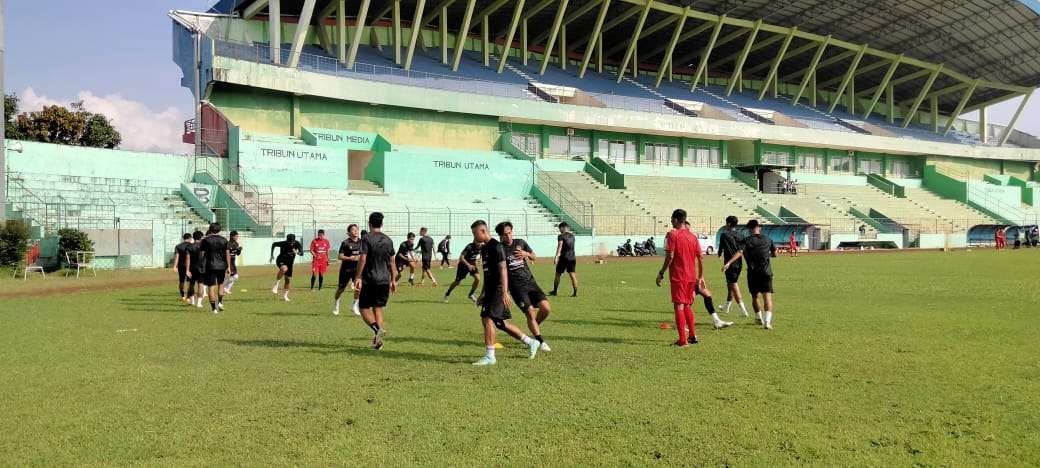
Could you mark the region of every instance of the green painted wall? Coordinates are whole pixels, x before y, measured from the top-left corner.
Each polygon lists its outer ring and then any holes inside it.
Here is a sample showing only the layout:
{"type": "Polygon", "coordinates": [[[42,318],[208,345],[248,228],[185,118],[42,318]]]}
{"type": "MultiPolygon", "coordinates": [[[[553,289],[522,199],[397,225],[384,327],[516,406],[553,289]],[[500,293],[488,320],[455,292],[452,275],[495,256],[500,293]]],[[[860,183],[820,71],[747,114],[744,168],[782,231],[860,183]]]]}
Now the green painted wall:
{"type": "Polygon", "coordinates": [[[239,143],[238,162],[241,173],[250,183],[261,186],[323,188],[345,189],[347,185],[347,150],[340,148],[332,148],[252,139],[246,135],[239,143]]]}
{"type": "Polygon", "coordinates": [[[1033,175],[1032,164],[1027,162],[1005,161],[1003,163],[1003,170],[1002,174],[1016,177],[1022,180],[1032,180],[1033,175]]]}
{"type": "Polygon", "coordinates": [[[954,177],[963,178],[965,177],[970,180],[982,180],[985,174],[990,173],[1001,174],[1001,161],[956,158],[941,156],[929,156],[927,159],[927,164],[934,165],[940,170],[954,177]]]}
{"type": "Polygon", "coordinates": [[[496,154],[463,154],[416,152],[405,150],[384,153],[384,164],[383,187],[386,192],[408,192],[429,193],[431,197],[441,193],[458,193],[491,194],[505,198],[523,198],[530,194],[533,177],[532,162],[501,157],[496,154]]]}
{"type": "Polygon", "coordinates": [[[277,135],[292,135],[292,98],[290,94],[256,88],[217,83],[210,95],[209,102],[216,107],[233,123],[246,132],[277,135]]]}
{"type": "Polygon", "coordinates": [[[749,140],[728,141],[729,153],[729,164],[736,166],[744,166],[756,164],[758,155],[756,151],[756,142],[749,140]]]}
{"type": "MultiPolygon", "coordinates": [[[[136,179],[170,183],[175,185],[190,180],[194,171],[194,157],[185,155],[114,150],[23,141],[16,141],[23,147],[21,152],[8,150],[6,153],[8,170],[15,172],[73,175],[84,177],[136,179]]],[[[16,145],[15,140],[9,140],[7,144],[9,149],[16,145]]]]}

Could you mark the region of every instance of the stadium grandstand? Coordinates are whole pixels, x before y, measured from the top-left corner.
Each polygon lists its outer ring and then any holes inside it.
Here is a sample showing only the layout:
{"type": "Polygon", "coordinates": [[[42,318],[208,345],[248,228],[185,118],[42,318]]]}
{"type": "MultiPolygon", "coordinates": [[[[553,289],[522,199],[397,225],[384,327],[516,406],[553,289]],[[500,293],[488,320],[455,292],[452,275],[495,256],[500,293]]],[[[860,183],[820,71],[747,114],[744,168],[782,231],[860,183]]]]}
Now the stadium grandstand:
{"type": "Polygon", "coordinates": [[[579,255],[605,255],[625,240],[665,235],[671,209],[686,207],[696,230],[713,240],[727,215],[753,218],[800,233],[799,243],[813,249],[877,247],[914,248],[963,247],[1002,227],[1033,226],[1040,217],[1040,139],[1015,128],[1040,78],[1040,5],[1033,1],[971,0],[956,2],[836,0],[659,1],[652,0],[221,0],[206,12],[171,11],[173,57],[196,101],[196,117],[184,124],[184,141],[195,145],[195,155],[161,155],[23,143],[9,157],[7,215],[29,219],[39,237],[65,226],[80,227],[98,238],[103,265],[162,266],[180,233],[214,220],[243,232],[247,263],[265,263],[270,240],[292,232],[306,240],[322,227],[336,236],[374,210],[387,214],[387,232],[396,239],[425,225],[435,235],[467,236],[472,219],[511,220],[537,251],[554,251],[557,224],[565,220],[575,228],[579,255]],[[1014,98],[1023,98],[1007,126],[988,122],[988,107],[1014,98]],[[106,241],[117,230],[121,239],[106,241]]]}

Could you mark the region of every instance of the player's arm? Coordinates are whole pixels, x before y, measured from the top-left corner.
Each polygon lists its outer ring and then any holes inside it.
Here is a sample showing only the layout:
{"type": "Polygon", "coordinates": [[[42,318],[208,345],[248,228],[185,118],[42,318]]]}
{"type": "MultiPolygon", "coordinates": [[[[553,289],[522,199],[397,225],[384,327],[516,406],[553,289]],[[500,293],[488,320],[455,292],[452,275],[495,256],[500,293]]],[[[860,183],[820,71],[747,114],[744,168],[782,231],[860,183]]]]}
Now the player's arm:
{"type": "Polygon", "coordinates": [[[669,268],[673,260],[673,254],[671,250],[666,250],[665,255],[662,266],[657,276],[656,281],[657,286],[660,286],[664,278],[665,273],[669,268]]]}
{"type": "Polygon", "coordinates": [[[179,257],[180,257],[177,251],[176,247],[175,246],[174,254],[173,259],[174,257],[174,261],[172,267],[173,269],[177,269],[179,264],[179,257]]]}
{"type": "Polygon", "coordinates": [[[695,257],[695,259],[697,266],[697,276],[699,280],[699,283],[702,288],[705,286],[704,271],[703,258],[699,251],[698,247],[698,252],[695,257]]]}
{"type": "Polygon", "coordinates": [[[274,251],[276,247],[277,247],[279,243],[277,242],[275,242],[271,244],[269,263],[271,261],[273,261],[274,257],[274,251]]]}
{"type": "Polygon", "coordinates": [[[399,277],[397,269],[394,264],[393,260],[388,256],[386,258],[387,268],[391,275],[390,281],[390,285],[389,285],[391,293],[395,293],[397,289],[398,277],[399,277]]]}
{"type": "Polygon", "coordinates": [[[189,251],[189,255],[186,256],[185,266],[186,272],[186,276],[190,278],[192,277],[192,271],[191,266],[192,256],[189,251]]]}
{"type": "Polygon", "coordinates": [[[777,250],[775,245],[770,238],[770,244],[769,248],[771,257],[776,257],[776,252],[777,250]]]}
{"type": "Polygon", "coordinates": [[[740,260],[744,255],[742,250],[738,250],[736,254],[727,262],[723,265],[722,270],[724,272],[734,263],[740,260]]]}
{"type": "Polygon", "coordinates": [[[502,296],[502,301],[505,307],[511,307],[512,305],[511,299],[509,295],[508,274],[507,262],[503,260],[498,263],[498,270],[501,282],[502,296]]]}
{"type": "Polygon", "coordinates": [[[564,243],[562,239],[558,239],[557,247],[555,253],[553,262],[554,264],[558,263],[559,258],[561,254],[562,248],[564,243]]]}
{"type": "Polygon", "coordinates": [[[225,247],[224,251],[225,261],[226,259],[226,264],[230,269],[231,263],[232,265],[231,258],[231,254],[230,249],[229,249],[225,247]]]}
{"type": "MultiPolygon", "coordinates": [[[[360,289],[362,286],[362,281],[361,276],[367,262],[367,253],[363,251],[360,255],[358,262],[358,266],[355,273],[354,281],[355,285],[355,289],[361,290],[360,289]]],[[[393,271],[393,269],[390,270],[393,271]]]]}

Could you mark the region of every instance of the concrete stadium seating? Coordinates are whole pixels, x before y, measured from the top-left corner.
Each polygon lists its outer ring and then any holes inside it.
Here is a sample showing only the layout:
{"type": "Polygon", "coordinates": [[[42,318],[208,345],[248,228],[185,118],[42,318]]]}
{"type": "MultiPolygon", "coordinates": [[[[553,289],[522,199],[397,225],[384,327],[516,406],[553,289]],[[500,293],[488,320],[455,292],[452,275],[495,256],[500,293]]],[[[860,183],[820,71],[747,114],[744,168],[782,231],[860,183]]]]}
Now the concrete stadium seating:
{"type": "Polygon", "coordinates": [[[597,234],[610,235],[639,235],[648,233],[663,232],[670,228],[667,215],[655,220],[651,217],[657,214],[649,211],[633,201],[627,191],[618,189],[611,189],[595,180],[585,172],[549,172],[550,176],[568,189],[580,200],[593,203],[593,222],[597,234]]]}
{"type": "Polygon", "coordinates": [[[696,231],[704,233],[713,233],[724,224],[725,216],[734,215],[743,220],[760,217],[754,210],[759,203],[757,192],[747,185],[732,179],[702,179],[650,176],[636,176],[628,175],[625,180],[627,197],[650,212],[662,218],[667,225],[672,211],[677,208],[682,208],[687,210],[691,225],[696,231]]]}

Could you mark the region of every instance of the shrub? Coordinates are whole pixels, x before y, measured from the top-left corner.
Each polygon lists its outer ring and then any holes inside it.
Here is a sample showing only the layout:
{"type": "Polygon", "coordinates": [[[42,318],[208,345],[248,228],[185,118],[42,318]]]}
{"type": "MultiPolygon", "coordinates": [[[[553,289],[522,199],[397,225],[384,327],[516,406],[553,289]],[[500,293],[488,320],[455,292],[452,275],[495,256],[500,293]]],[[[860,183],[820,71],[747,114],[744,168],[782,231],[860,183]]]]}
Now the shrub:
{"type": "Polygon", "coordinates": [[[93,251],[93,244],[87,234],[80,230],[71,228],[58,229],[59,242],[58,249],[58,254],[61,264],[67,264],[65,252],[69,252],[69,258],[74,258],[73,252],[78,251],[93,251]]]}
{"type": "Polygon", "coordinates": [[[26,223],[20,220],[7,220],[0,229],[0,265],[17,265],[24,257],[27,247],[30,232],[29,227],[26,223]]]}

